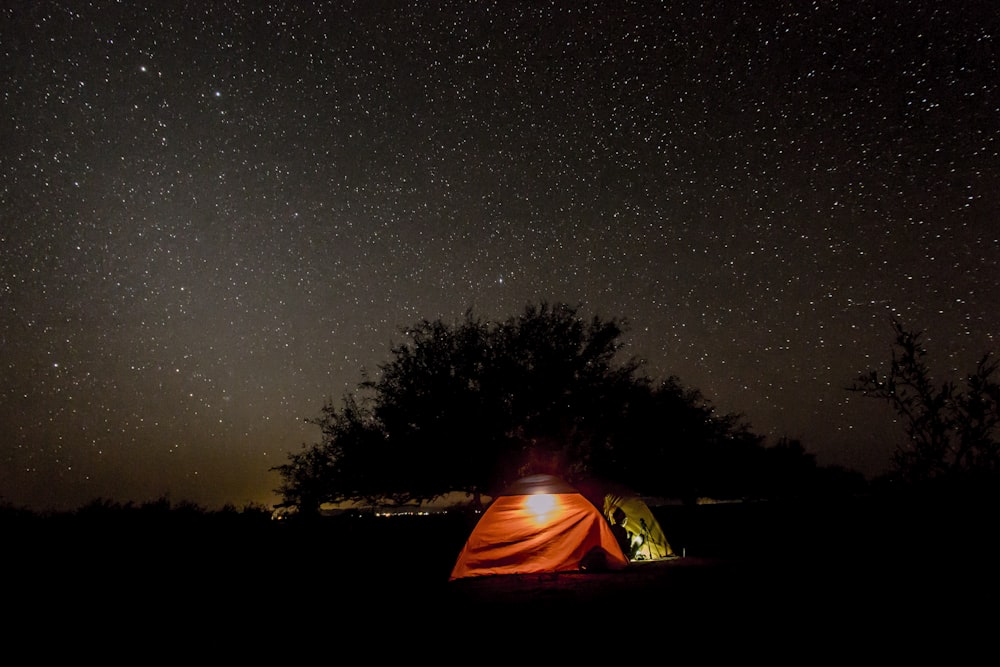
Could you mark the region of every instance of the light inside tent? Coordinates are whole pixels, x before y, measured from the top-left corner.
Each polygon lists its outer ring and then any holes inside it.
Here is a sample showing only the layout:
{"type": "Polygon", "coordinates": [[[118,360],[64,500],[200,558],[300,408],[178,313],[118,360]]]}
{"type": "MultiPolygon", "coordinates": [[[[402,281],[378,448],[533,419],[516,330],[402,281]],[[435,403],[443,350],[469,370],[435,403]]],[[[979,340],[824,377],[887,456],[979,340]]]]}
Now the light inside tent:
{"type": "Polygon", "coordinates": [[[534,494],[526,497],[525,502],[525,506],[530,514],[532,520],[538,525],[544,525],[550,521],[558,505],[557,496],[552,494],[534,494]]]}

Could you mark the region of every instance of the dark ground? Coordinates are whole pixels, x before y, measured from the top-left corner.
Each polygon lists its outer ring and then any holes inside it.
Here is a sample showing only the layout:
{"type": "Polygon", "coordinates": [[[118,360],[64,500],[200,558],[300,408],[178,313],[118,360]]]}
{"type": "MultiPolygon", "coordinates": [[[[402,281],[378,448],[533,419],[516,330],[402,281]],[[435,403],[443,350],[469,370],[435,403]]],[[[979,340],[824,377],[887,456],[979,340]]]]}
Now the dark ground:
{"type": "Polygon", "coordinates": [[[533,662],[540,642],[551,652],[588,658],[645,654],[655,662],[705,660],[735,655],[792,659],[804,655],[926,658],[946,646],[950,664],[962,664],[988,647],[994,659],[1000,630],[993,544],[998,522],[987,508],[921,503],[902,505],[867,500],[825,505],[746,504],[661,507],[654,510],[679,558],[657,562],[635,562],[623,571],[500,576],[448,581],[450,570],[475,518],[447,515],[323,519],[314,524],[165,521],[140,525],[112,520],[31,522],[6,531],[8,636],[17,639],[19,626],[61,630],[54,635],[151,637],[167,651],[200,637],[244,648],[284,641],[291,654],[307,646],[331,652],[358,643],[382,656],[424,651],[461,654],[475,638],[477,647],[469,662],[533,662]]]}

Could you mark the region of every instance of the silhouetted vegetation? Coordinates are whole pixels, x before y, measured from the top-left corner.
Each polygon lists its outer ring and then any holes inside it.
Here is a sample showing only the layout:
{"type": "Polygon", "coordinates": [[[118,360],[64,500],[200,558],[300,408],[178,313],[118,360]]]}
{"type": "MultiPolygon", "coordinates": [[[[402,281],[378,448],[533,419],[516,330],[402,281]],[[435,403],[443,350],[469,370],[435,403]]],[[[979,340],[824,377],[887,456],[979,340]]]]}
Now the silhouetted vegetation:
{"type": "Polygon", "coordinates": [[[454,325],[426,320],[405,331],[406,341],[391,348],[391,360],[379,368],[378,378],[363,382],[338,405],[329,400],[313,423],[321,429],[321,441],[289,455],[288,462],[275,468],[281,474],[283,505],[311,514],[325,503],[400,503],[431,500],[452,492],[463,492],[474,499],[494,495],[522,475],[552,473],[571,481],[586,475],[612,479],[647,494],[693,499],[699,496],[754,498],[817,492],[835,483],[856,487],[864,478],[844,470],[822,472],[798,442],[783,442],[771,449],[738,414],[720,414],[698,391],[685,388],[676,376],[658,383],[642,373],[642,360],[621,358],[625,320],[580,317],[576,307],[542,304],[501,322],[486,322],[467,312],[464,321],[454,325]]]}
{"type": "Polygon", "coordinates": [[[889,479],[910,487],[931,488],[967,494],[995,488],[1000,472],[1000,442],[997,438],[997,427],[1000,422],[1000,387],[995,378],[998,363],[988,353],[981,357],[973,372],[966,376],[964,390],[951,381],[936,383],[926,362],[927,352],[922,342],[922,332],[908,331],[897,319],[892,318],[894,343],[888,370],[883,373],[873,370],[857,379],[851,390],[887,402],[901,419],[907,438],[894,452],[889,479]]]}

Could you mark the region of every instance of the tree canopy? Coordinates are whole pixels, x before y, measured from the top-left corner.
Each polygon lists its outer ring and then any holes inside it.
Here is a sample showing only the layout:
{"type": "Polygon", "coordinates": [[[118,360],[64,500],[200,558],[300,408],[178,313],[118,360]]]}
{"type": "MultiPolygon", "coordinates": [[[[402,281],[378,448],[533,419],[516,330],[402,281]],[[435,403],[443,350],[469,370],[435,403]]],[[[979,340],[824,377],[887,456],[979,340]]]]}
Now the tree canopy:
{"type": "Polygon", "coordinates": [[[276,468],[282,478],[283,504],[310,511],[325,503],[429,501],[455,491],[476,498],[495,495],[524,474],[551,473],[571,481],[588,476],[612,479],[648,494],[680,496],[759,493],[763,466],[798,456],[795,463],[816,466],[802,448],[784,447],[785,458],[766,456],[762,438],[753,434],[738,415],[719,415],[699,392],[684,388],[676,376],[657,383],[642,372],[644,362],[623,356],[626,320],[581,317],[576,306],[542,303],[500,322],[483,321],[469,310],[458,324],[423,320],[404,331],[404,341],[391,347],[390,360],[337,404],[329,400],[313,423],[321,428],[321,441],[289,455],[288,463],[276,468]]]}

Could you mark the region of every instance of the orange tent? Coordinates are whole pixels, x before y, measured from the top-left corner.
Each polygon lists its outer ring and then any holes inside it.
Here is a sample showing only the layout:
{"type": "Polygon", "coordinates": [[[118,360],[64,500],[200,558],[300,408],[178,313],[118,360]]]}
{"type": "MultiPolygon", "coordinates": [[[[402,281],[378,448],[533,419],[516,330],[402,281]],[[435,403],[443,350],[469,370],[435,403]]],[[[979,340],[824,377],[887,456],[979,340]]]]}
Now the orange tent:
{"type": "Polygon", "coordinates": [[[452,570],[450,580],[468,577],[505,574],[525,574],[582,570],[594,562],[607,569],[622,569],[630,563],[618,545],[609,524],[596,506],[570,485],[552,475],[533,475],[520,480],[494,499],[478,522],[464,545],[452,570]]]}

